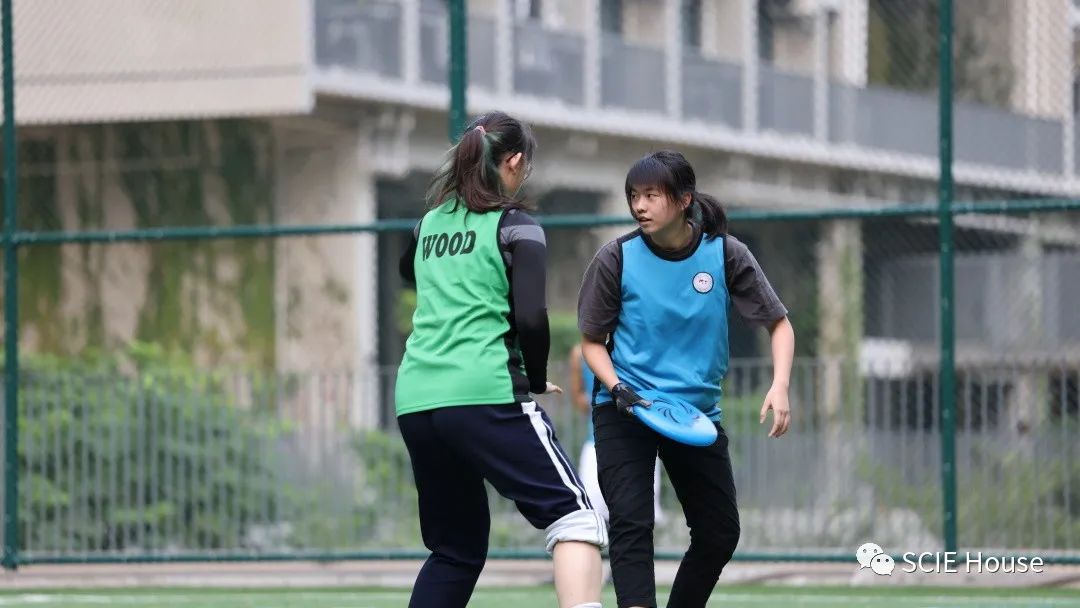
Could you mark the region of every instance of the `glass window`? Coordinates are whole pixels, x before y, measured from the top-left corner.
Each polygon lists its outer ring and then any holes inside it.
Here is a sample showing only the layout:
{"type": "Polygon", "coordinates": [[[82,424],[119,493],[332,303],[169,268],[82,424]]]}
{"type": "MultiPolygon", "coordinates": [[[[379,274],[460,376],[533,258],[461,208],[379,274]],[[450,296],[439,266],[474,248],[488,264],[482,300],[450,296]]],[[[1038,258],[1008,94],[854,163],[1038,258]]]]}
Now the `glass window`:
{"type": "Polygon", "coordinates": [[[696,49],[700,49],[701,45],[702,23],[702,4],[701,0],[684,0],[682,8],[682,32],[685,46],[696,49]]]}
{"type": "Polygon", "coordinates": [[[608,33],[618,34],[622,34],[623,12],[623,7],[622,0],[601,0],[600,9],[601,31],[608,33]]]}

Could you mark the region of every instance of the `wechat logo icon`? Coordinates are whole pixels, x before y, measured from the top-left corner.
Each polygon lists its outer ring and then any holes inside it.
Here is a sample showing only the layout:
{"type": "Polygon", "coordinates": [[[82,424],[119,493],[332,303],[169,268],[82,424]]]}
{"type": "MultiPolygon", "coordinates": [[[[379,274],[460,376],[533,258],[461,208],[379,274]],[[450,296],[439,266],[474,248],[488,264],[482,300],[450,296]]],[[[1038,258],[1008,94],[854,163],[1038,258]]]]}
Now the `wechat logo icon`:
{"type": "Polygon", "coordinates": [[[890,576],[895,568],[895,563],[892,557],[886,554],[880,546],[874,543],[865,543],[856,550],[856,559],[860,565],[860,569],[869,568],[876,574],[890,576]]]}

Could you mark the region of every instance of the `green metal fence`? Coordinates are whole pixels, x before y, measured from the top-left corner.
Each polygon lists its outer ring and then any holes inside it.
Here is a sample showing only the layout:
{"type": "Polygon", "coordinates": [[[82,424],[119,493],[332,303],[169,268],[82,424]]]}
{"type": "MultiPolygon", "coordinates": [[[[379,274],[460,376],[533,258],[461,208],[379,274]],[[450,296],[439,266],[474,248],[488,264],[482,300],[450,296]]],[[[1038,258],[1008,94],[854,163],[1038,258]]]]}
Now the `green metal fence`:
{"type": "Polygon", "coordinates": [[[5,354],[4,395],[4,481],[3,485],[4,523],[2,564],[7,570],[16,567],[19,547],[17,523],[19,501],[18,484],[19,477],[17,451],[18,439],[18,393],[17,380],[19,375],[18,356],[18,249],[13,237],[16,230],[18,183],[16,150],[13,21],[12,3],[8,0],[0,4],[0,15],[2,32],[4,121],[3,126],[4,166],[4,262],[5,326],[4,330],[5,354]]]}
{"type": "MultiPolygon", "coordinates": [[[[385,558],[422,556],[409,464],[388,404],[374,422],[365,403],[389,403],[394,369],[318,373],[212,372],[150,352],[116,353],[89,366],[54,358],[26,357],[20,372],[20,563],[119,561],[385,558]]],[[[790,388],[795,425],[784,441],[767,440],[756,416],[772,373],[767,359],[748,356],[755,332],[745,327],[732,333],[743,355],[734,360],[725,383],[725,410],[743,517],[742,559],[850,560],[850,548],[871,537],[884,546],[933,548],[944,545],[943,438],[939,403],[940,365],[933,319],[939,296],[932,287],[939,258],[935,208],[913,204],[907,210],[834,211],[824,220],[813,214],[731,213],[734,234],[754,248],[793,313],[801,345],[790,388]],[[924,351],[873,357],[852,355],[851,335],[914,336],[924,351]],[[857,301],[830,296],[834,280],[856,285],[857,301]],[[854,269],[838,262],[859,251],[854,269]],[[799,311],[819,307],[811,319],[799,311]]],[[[1048,251],[1028,260],[1012,241],[1010,227],[1045,216],[1041,209],[1074,209],[1068,201],[964,204],[957,243],[961,348],[956,360],[954,447],[957,479],[958,547],[1005,553],[1036,552],[1050,561],[1076,561],[1076,414],[1080,359],[1067,347],[1075,338],[1050,334],[1068,328],[1050,323],[1070,297],[1061,287],[1080,260],[1068,251],[1048,251]],[[1042,323],[1005,312],[1017,327],[996,329],[971,308],[995,297],[994,274],[1002,286],[1031,283],[1046,295],[1042,323]],[[993,333],[991,350],[962,347],[983,332],[993,333]]],[[[539,557],[539,532],[522,525],[512,504],[492,494],[492,547],[502,557],[539,557]]],[[[666,517],[657,527],[657,548],[665,557],[675,557],[688,538],[667,480],[661,494],[666,517]]],[[[575,461],[584,435],[584,421],[564,399],[541,399],[575,461]]],[[[600,237],[592,217],[548,217],[552,250],[600,237]]],[[[999,296],[1003,307],[1024,309],[1026,292],[999,296]]],[[[568,385],[556,349],[551,375],[568,385]]]]}
{"type": "MultiPolygon", "coordinates": [[[[1080,471],[1075,437],[1080,417],[1080,357],[1073,309],[1080,270],[1077,199],[958,200],[953,183],[953,8],[951,0],[937,4],[939,178],[935,202],[799,211],[732,210],[733,234],[753,247],[792,312],[800,348],[791,383],[793,429],[781,442],[766,440],[756,418],[772,372],[752,328],[732,333],[741,343],[724,384],[726,414],[744,530],[737,559],[850,561],[853,548],[869,539],[887,548],[1039,554],[1049,562],[1080,563],[1080,471]]],[[[150,248],[202,241],[399,233],[413,228],[413,219],[327,225],[170,226],[122,231],[21,230],[16,223],[20,168],[16,135],[11,0],[2,0],[4,87],[4,248],[5,354],[3,440],[3,565],[80,562],[393,558],[423,556],[407,456],[386,404],[392,402],[393,368],[298,373],[209,370],[141,346],[80,361],[18,352],[20,254],[75,244],[89,248],[139,242],[150,248]],[[370,403],[385,404],[372,419],[370,403]]],[[[553,254],[565,247],[565,276],[577,277],[586,260],[574,246],[597,246],[625,216],[544,215],[553,254]]],[[[467,74],[465,2],[450,1],[450,139],[464,128],[467,74]]],[[[492,556],[540,557],[540,533],[523,526],[512,504],[492,494],[492,556]]],[[[662,556],[675,557],[688,540],[673,492],[665,480],[656,544],[662,556]]],[[[584,421],[563,399],[540,399],[573,456],[584,438],[584,421]]],[[[564,378],[559,352],[553,352],[552,376],[564,378]]]]}

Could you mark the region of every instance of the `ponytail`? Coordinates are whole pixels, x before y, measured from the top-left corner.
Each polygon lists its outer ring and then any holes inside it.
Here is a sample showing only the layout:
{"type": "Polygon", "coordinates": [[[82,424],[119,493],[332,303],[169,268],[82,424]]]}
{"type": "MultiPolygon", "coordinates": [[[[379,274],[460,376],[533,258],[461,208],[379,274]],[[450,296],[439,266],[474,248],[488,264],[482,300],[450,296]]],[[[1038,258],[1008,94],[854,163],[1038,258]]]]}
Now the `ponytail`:
{"type": "Polygon", "coordinates": [[[726,233],[728,229],[728,222],[725,210],[720,202],[713,196],[694,190],[692,194],[691,204],[688,210],[689,217],[695,220],[700,224],[702,231],[710,237],[715,237],[726,233]]]}
{"type": "Polygon", "coordinates": [[[536,145],[531,130],[523,123],[501,112],[493,112],[477,119],[469,125],[457,143],[447,152],[447,160],[434,176],[428,191],[428,207],[435,207],[453,198],[473,212],[483,212],[506,208],[517,208],[528,209],[527,205],[504,191],[498,165],[507,155],[523,153],[523,162],[530,163],[536,145]]]}

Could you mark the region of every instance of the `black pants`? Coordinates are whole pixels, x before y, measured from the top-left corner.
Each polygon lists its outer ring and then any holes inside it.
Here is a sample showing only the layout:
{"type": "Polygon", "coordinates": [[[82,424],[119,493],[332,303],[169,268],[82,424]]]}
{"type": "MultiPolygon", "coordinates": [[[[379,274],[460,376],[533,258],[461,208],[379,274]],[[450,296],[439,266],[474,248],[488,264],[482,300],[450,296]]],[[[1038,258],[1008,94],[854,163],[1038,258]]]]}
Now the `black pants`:
{"type": "Polygon", "coordinates": [[[412,592],[410,608],[465,608],[486,561],[490,523],[485,478],[502,495],[514,501],[520,511],[535,528],[544,529],[571,513],[592,509],[581,482],[555,436],[551,421],[535,403],[449,407],[399,416],[399,426],[410,455],[418,495],[420,523],[424,544],[432,553],[420,571],[412,592]]]}
{"type": "Polygon", "coordinates": [[[678,570],[668,604],[669,608],[697,608],[705,606],[724,566],[728,563],[737,545],[740,532],[735,490],[726,434],[718,424],[718,440],[710,447],[692,447],[663,437],[635,419],[619,414],[614,406],[596,406],[593,411],[599,483],[609,510],[610,557],[613,579],[619,607],[637,606],[656,607],[653,531],[653,471],[658,453],[683,509],[690,532],[691,541],[678,570]]]}

